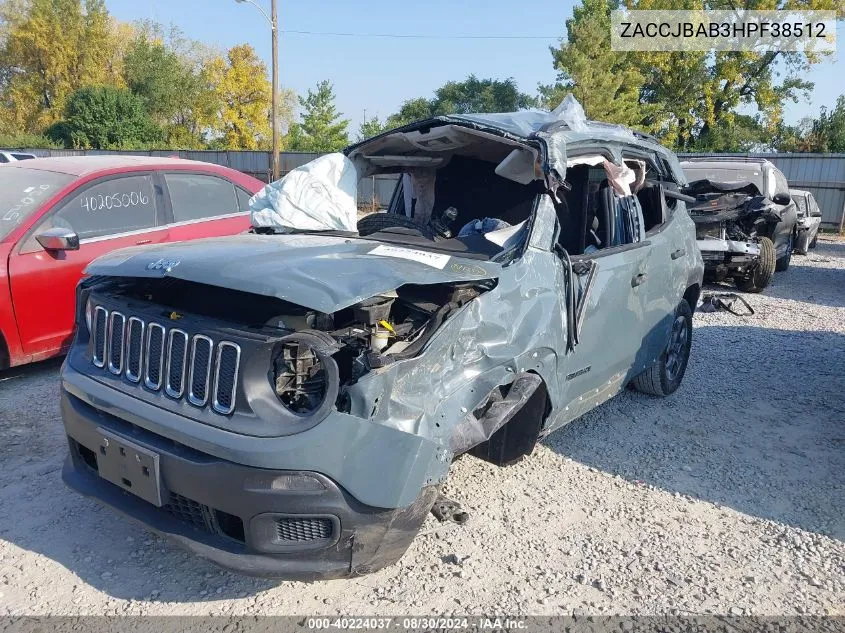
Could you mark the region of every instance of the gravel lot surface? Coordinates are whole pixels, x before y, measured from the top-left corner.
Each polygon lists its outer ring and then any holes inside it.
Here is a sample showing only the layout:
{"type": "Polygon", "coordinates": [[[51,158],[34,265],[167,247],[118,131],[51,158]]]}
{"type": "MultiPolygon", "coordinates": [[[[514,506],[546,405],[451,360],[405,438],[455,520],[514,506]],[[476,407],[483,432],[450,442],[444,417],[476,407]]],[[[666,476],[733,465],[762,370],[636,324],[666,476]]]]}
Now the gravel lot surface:
{"type": "Polygon", "coordinates": [[[664,401],[627,391],[549,438],[525,461],[503,470],[466,456],[455,463],[447,491],[472,513],[468,525],[438,524],[431,518],[400,564],[357,580],[308,584],[248,579],[224,571],[187,554],[64,488],[59,472],[66,450],[57,404],[58,361],[0,373],[0,614],[476,614],[480,612],[506,614],[845,614],[845,242],[825,241],[808,257],[795,256],[790,270],[778,274],[764,296],[748,296],[757,313],[748,319],[725,314],[696,314],[692,359],[682,389],[664,401]]]}

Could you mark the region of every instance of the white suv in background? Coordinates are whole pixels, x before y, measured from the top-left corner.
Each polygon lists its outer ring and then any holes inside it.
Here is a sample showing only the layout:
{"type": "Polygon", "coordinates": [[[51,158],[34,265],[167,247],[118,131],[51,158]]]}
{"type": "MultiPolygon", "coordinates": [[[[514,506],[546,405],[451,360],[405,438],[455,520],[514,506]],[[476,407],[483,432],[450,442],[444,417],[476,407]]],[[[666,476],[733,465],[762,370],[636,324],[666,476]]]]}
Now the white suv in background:
{"type": "Polygon", "coordinates": [[[0,150],[0,164],[3,164],[36,158],[33,154],[18,152],[14,151],[0,150]]]}

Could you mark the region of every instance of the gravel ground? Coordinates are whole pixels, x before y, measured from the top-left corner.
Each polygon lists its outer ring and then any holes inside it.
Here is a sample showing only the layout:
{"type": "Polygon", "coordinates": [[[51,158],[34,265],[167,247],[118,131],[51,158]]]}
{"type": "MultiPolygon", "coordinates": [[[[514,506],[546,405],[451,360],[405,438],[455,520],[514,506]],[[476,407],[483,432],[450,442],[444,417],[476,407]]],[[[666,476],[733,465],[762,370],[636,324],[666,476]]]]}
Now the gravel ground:
{"type": "Polygon", "coordinates": [[[795,256],[790,271],[778,274],[764,296],[749,296],[757,315],[745,319],[727,314],[696,314],[692,358],[683,386],[673,397],[661,401],[628,391],[546,439],[531,458],[504,470],[466,456],[455,463],[447,491],[472,513],[468,525],[438,524],[431,518],[400,564],[357,580],[307,584],[249,579],[218,570],[63,488],[58,471],[66,450],[57,405],[57,361],[0,374],[0,593],[0,614],[426,614],[688,614],[845,614],[845,242],[825,241],[808,257],[795,256]]]}

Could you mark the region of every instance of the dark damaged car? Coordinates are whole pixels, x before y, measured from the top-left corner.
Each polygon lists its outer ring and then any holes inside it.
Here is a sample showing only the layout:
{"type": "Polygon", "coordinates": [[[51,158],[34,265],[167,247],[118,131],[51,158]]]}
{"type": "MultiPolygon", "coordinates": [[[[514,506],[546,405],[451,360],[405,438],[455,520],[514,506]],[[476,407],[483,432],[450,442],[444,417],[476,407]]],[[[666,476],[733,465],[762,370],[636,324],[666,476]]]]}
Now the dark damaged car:
{"type": "Polygon", "coordinates": [[[62,371],[61,408],[70,448],[62,477],[70,487],[111,507],[222,566],[252,575],[308,579],[355,576],[392,564],[402,556],[431,510],[441,517],[457,513],[440,491],[454,459],[465,452],[503,466],[530,454],[539,440],[630,386],[659,397],[673,393],[682,381],[690,351],[693,312],[702,284],[703,266],[680,188],[684,178],[676,157],[651,139],[622,128],[546,113],[443,116],[396,129],[304,166],[252,199],[254,234],[118,252],[92,263],[78,293],[78,334],[62,371]],[[359,178],[395,173],[398,183],[388,212],[355,220],[355,188],[359,178]]]}
{"type": "Polygon", "coordinates": [[[796,204],[792,201],[786,178],[770,161],[763,159],[735,157],[702,157],[684,161],[682,166],[689,184],[683,191],[697,200],[687,207],[697,227],[698,245],[704,260],[708,280],[721,281],[732,279],[740,290],[747,292],[760,292],[769,285],[775,272],[787,270],[797,243],[798,229],[796,204]]]}

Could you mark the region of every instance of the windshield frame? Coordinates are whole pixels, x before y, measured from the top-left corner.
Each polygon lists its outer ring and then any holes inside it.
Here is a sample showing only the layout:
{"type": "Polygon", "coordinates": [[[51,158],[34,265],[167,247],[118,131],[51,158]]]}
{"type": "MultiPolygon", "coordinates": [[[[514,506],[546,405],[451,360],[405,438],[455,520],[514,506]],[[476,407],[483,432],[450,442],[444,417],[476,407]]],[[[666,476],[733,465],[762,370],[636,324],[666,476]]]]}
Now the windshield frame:
{"type": "MultiPolygon", "coordinates": [[[[31,187],[39,186],[34,175],[38,174],[42,181],[48,178],[52,180],[48,189],[44,189],[43,197],[33,200],[33,205],[25,210],[16,209],[14,204],[8,209],[3,209],[0,215],[0,243],[17,241],[19,234],[25,234],[30,228],[33,222],[37,222],[45,209],[52,207],[56,200],[61,199],[69,190],[74,189],[79,180],[78,176],[63,172],[34,168],[27,166],[7,165],[0,169],[0,174],[10,173],[16,179],[27,177],[21,172],[26,172],[36,184],[24,183],[31,187]],[[2,218],[23,210],[23,215],[15,225],[8,221],[4,222],[2,218]]],[[[26,197],[29,192],[23,190],[22,195],[26,197]]],[[[4,184],[0,182],[0,188],[4,184]]],[[[0,179],[4,178],[0,175],[0,179]]]]}

